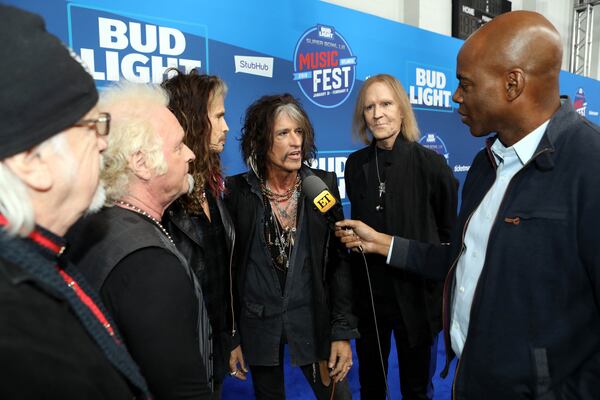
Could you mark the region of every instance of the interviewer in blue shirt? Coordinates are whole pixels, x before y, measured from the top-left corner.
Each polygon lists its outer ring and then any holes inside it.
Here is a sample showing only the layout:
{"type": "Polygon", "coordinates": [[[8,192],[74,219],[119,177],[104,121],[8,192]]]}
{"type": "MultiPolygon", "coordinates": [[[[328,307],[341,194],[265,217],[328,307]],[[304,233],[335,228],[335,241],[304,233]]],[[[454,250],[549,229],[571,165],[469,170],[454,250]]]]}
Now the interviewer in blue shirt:
{"type": "Polygon", "coordinates": [[[432,278],[444,279],[444,326],[447,360],[443,376],[448,373],[448,364],[455,356],[459,357],[453,384],[453,399],[597,399],[600,369],[600,248],[597,244],[597,228],[600,224],[600,129],[574,111],[569,100],[559,96],[559,77],[562,55],[560,35],[548,20],[534,12],[518,11],[501,15],[482,27],[465,42],[457,57],[458,87],[453,97],[462,121],[468,125],[473,136],[480,137],[495,133],[474,159],[463,188],[461,209],[452,242],[444,245],[432,245],[378,233],[361,222],[348,220],[338,223],[337,235],[347,247],[387,255],[388,264],[432,278]]]}

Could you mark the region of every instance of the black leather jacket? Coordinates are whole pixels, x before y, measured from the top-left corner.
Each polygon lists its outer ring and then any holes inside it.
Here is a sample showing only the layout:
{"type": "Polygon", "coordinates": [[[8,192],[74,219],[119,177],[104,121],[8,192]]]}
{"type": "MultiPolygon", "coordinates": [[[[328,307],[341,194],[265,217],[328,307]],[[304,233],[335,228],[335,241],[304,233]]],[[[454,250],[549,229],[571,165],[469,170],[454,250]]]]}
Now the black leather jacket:
{"type": "Polygon", "coordinates": [[[215,352],[214,369],[215,380],[220,383],[228,371],[228,362],[230,353],[239,343],[232,304],[232,289],[231,272],[233,252],[235,241],[235,230],[230,216],[221,199],[215,198],[220,217],[224,227],[228,257],[226,261],[228,268],[226,272],[226,281],[220,282],[213,282],[204,275],[206,271],[202,255],[202,249],[201,238],[195,225],[199,217],[189,215],[177,201],[171,205],[164,215],[163,222],[175,242],[178,249],[187,260],[189,264],[196,273],[204,292],[205,300],[214,334],[213,341],[213,348],[215,352]],[[212,288],[213,297],[207,295],[209,284],[212,288]]]}

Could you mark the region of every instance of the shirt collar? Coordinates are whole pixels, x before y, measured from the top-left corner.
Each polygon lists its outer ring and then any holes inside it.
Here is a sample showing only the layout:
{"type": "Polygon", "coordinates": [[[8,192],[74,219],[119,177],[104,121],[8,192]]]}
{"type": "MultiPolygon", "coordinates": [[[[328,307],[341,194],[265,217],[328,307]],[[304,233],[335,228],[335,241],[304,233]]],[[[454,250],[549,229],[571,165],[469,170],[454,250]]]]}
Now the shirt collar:
{"type": "Polygon", "coordinates": [[[529,133],[516,143],[508,148],[503,145],[499,139],[496,139],[491,147],[492,152],[498,162],[502,160],[507,153],[514,152],[518,157],[522,165],[526,164],[531,159],[541,140],[545,132],[550,120],[546,120],[546,121],[529,133]]]}

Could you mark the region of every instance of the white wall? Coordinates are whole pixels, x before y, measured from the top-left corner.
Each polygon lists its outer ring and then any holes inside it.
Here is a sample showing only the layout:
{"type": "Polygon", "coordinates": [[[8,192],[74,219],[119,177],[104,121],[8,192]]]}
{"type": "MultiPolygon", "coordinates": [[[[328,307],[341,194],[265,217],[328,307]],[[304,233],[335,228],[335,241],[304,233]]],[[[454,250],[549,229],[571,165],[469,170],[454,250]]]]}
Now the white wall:
{"type": "MultiPolygon", "coordinates": [[[[451,0],[320,0],[384,18],[411,25],[424,29],[446,35],[451,35],[452,5],[451,0]]],[[[563,44],[563,59],[562,68],[568,71],[570,62],[573,10],[573,0],[512,0],[512,10],[529,10],[539,12],[551,21],[556,27],[560,33],[563,44]]],[[[592,46],[592,66],[591,77],[600,80],[600,6],[597,5],[594,20],[595,39],[592,46]]]]}

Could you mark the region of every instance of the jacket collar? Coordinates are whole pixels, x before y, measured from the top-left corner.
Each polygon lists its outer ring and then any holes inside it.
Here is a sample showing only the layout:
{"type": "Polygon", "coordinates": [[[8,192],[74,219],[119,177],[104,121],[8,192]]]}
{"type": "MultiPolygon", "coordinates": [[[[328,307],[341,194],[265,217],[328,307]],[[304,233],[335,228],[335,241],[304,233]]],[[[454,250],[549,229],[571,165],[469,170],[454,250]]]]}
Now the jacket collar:
{"type": "MultiPolygon", "coordinates": [[[[252,192],[259,196],[263,196],[260,188],[260,180],[255,173],[251,170],[250,170],[243,174],[244,179],[250,187],[252,192]]],[[[299,171],[300,179],[302,180],[308,176],[312,174],[309,167],[303,163],[299,171]]]]}
{"type": "MultiPolygon", "coordinates": [[[[36,225],[33,231],[29,234],[25,240],[31,243],[37,252],[44,256],[46,259],[53,260],[58,260],[66,248],[66,243],[65,239],[49,231],[38,225],[36,225]]],[[[5,227],[9,221],[0,213],[0,228],[5,227]]]]}
{"type": "Polygon", "coordinates": [[[552,117],[548,125],[546,132],[542,138],[539,145],[534,154],[536,165],[542,170],[550,170],[554,168],[554,155],[556,143],[561,140],[563,136],[567,134],[567,127],[577,121],[580,117],[574,110],[571,102],[568,96],[561,96],[561,106],[552,117]]]}
{"type": "MultiPolygon", "coordinates": [[[[561,106],[551,118],[544,134],[541,139],[539,144],[534,153],[531,160],[541,170],[550,170],[554,168],[554,162],[553,157],[555,150],[555,143],[559,140],[566,134],[567,126],[578,120],[579,116],[574,110],[568,96],[561,96],[561,106]]],[[[498,167],[491,150],[491,148],[498,135],[486,139],[486,147],[488,158],[494,167],[498,167]]]]}
{"type": "MultiPolygon", "coordinates": [[[[399,134],[396,139],[392,148],[393,157],[388,157],[387,161],[388,165],[394,165],[401,161],[404,157],[404,154],[408,151],[409,145],[408,147],[409,142],[400,134],[399,134]]],[[[369,181],[368,180],[369,172],[369,166],[374,158],[375,151],[377,151],[376,146],[376,142],[374,139],[369,146],[368,155],[366,161],[362,166],[362,168],[365,180],[369,181]]]]}

